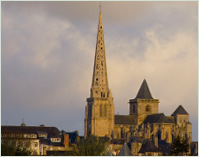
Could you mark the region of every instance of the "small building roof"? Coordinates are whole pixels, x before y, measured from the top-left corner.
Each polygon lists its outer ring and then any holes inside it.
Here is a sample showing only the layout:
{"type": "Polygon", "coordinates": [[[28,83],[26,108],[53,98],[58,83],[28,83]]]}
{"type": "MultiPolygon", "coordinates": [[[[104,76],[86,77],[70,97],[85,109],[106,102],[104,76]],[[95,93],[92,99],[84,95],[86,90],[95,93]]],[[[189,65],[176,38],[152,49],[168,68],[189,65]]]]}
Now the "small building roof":
{"type": "Polygon", "coordinates": [[[131,136],[130,139],[130,143],[135,143],[133,142],[138,143],[142,143],[144,139],[144,137],[142,136],[131,136]]]}
{"type": "Polygon", "coordinates": [[[126,142],[125,142],[118,155],[119,156],[132,156],[132,154],[126,142]]]}
{"type": "Polygon", "coordinates": [[[146,80],[144,79],[140,88],[137,94],[136,98],[147,99],[153,99],[153,98],[148,87],[146,80]]]}
{"type": "Polygon", "coordinates": [[[59,138],[60,136],[60,131],[55,127],[49,127],[33,126],[1,126],[1,131],[2,133],[15,134],[37,134],[39,132],[46,132],[50,138],[59,138]]]}
{"type": "Polygon", "coordinates": [[[175,123],[175,120],[173,116],[166,116],[171,123],[175,123]]]}
{"type": "Polygon", "coordinates": [[[176,116],[178,114],[184,115],[188,115],[188,112],[184,109],[182,105],[179,105],[176,110],[175,110],[171,116],[176,116]]]}
{"type": "Polygon", "coordinates": [[[113,144],[118,144],[123,145],[125,143],[125,139],[123,138],[115,138],[117,139],[112,139],[111,142],[113,144]]]}
{"type": "Polygon", "coordinates": [[[155,146],[151,139],[145,139],[142,144],[141,149],[140,147],[139,153],[152,152],[159,152],[158,148],[155,146]]]}
{"type": "Polygon", "coordinates": [[[123,125],[127,124],[125,125],[131,125],[135,124],[134,117],[133,115],[115,115],[115,124],[125,124],[123,125]]]}
{"type": "Polygon", "coordinates": [[[151,123],[176,123],[173,121],[175,120],[167,117],[162,113],[160,113],[156,114],[148,115],[144,121],[144,124],[151,123]]]}
{"type": "Polygon", "coordinates": [[[158,140],[158,146],[159,152],[162,152],[163,154],[163,156],[168,156],[170,151],[170,148],[171,144],[166,142],[165,140],[158,140]]]}

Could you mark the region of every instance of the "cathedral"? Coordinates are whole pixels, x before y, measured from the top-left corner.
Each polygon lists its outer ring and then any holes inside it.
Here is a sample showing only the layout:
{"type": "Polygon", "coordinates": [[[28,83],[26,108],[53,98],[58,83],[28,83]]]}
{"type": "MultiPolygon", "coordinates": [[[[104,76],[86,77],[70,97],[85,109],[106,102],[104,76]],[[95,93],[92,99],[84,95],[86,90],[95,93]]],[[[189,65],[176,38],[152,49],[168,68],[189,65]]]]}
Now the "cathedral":
{"type": "Polygon", "coordinates": [[[130,146],[132,154],[137,155],[142,152],[143,149],[142,146],[145,140],[153,141],[154,147],[158,148],[162,142],[169,144],[173,142],[173,141],[178,135],[186,140],[190,145],[192,141],[192,125],[189,120],[189,115],[185,109],[181,105],[169,116],[167,116],[163,113],[159,113],[159,99],[153,98],[146,80],[144,79],[137,94],[134,98],[129,100],[129,115],[115,115],[113,99],[111,92],[108,85],[107,68],[106,63],[105,46],[101,11],[100,11],[97,37],[95,55],[93,73],[92,82],[90,92],[90,96],[87,100],[87,104],[85,108],[85,122],[84,120],[85,137],[93,135],[100,137],[106,136],[111,138],[112,140],[117,139],[125,139],[125,141],[130,143],[129,148],[130,146]]]}

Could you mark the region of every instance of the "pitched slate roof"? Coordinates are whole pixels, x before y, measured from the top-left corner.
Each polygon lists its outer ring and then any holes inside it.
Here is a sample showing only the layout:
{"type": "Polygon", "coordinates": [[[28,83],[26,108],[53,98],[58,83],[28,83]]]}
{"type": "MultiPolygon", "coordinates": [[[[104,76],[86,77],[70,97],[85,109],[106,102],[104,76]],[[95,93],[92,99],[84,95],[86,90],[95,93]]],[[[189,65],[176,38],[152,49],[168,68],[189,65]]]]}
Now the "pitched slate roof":
{"type": "Polygon", "coordinates": [[[142,143],[144,139],[144,137],[140,136],[131,136],[130,139],[131,144],[132,143],[137,142],[138,143],[142,143]]]}
{"type": "Polygon", "coordinates": [[[165,140],[158,140],[158,146],[159,152],[162,152],[163,154],[163,156],[168,156],[170,151],[170,148],[171,144],[166,142],[165,140]]]}
{"type": "Polygon", "coordinates": [[[156,114],[148,115],[144,121],[144,124],[151,123],[174,123],[174,119],[173,121],[172,119],[167,117],[162,113],[160,113],[156,114]]]}
{"type": "Polygon", "coordinates": [[[120,124],[133,125],[134,123],[134,116],[132,115],[115,115],[115,124],[120,124]]]}
{"type": "Polygon", "coordinates": [[[155,146],[151,139],[145,139],[142,144],[141,149],[140,148],[139,153],[152,152],[159,152],[158,148],[155,146]]]}
{"type": "Polygon", "coordinates": [[[178,114],[187,115],[188,115],[187,111],[181,106],[183,105],[179,105],[177,109],[175,110],[171,116],[174,116],[178,114]]]}
{"type": "Polygon", "coordinates": [[[144,79],[140,88],[137,94],[136,98],[147,99],[153,99],[153,98],[148,87],[146,80],[144,79]]]}
{"type": "Polygon", "coordinates": [[[37,134],[37,132],[46,132],[48,135],[48,137],[52,138],[56,138],[58,137],[59,139],[60,135],[60,131],[55,127],[51,127],[39,126],[1,126],[1,131],[2,133],[19,134],[37,134]]]}
{"type": "Polygon", "coordinates": [[[175,120],[173,116],[166,116],[171,123],[175,123],[175,120]]]}
{"type": "Polygon", "coordinates": [[[132,154],[126,142],[125,142],[118,155],[119,156],[132,156],[132,154]]]}
{"type": "Polygon", "coordinates": [[[111,142],[113,144],[118,144],[123,145],[125,143],[125,139],[123,138],[118,138],[116,139],[112,139],[111,142]]]}

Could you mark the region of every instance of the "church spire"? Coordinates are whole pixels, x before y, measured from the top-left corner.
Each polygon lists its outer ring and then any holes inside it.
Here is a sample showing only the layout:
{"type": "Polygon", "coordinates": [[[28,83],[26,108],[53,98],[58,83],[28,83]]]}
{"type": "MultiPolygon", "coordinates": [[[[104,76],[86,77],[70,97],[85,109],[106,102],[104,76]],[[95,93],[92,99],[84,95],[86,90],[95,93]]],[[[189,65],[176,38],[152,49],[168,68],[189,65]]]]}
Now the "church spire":
{"type": "Polygon", "coordinates": [[[96,45],[95,56],[94,65],[92,82],[91,89],[91,97],[105,97],[103,98],[109,97],[110,93],[110,91],[108,87],[107,69],[106,64],[105,47],[104,40],[104,36],[102,20],[101,5],[100,7],[99,20],[97,38],[96,45]]]}

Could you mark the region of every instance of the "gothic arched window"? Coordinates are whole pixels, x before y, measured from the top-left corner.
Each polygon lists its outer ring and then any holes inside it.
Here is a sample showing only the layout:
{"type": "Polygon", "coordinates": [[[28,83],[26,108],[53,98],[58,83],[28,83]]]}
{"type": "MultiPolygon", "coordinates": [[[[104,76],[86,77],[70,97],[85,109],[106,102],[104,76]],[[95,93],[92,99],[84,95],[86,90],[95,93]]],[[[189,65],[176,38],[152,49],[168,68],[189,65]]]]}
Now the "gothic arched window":
{"type": "Polygon", "coordinates": [[[105,103],[104,108],[104,115],[106,118],[107,114],[107,105],[105,103]]]}
{"type": "Polygon", "coordinates": [[[121,138],[124,138],[125,134],[123,126],[121,129],[121,138]]]}
{"type": "Polygon", "coordinates": [[[135,105],[133,105],[133,113],[135,113],[135,105]]]}
{"type": "Polygon", "coordinates": [[[100,108],[100,117],[104,116],[103,115],[103,111],[102,108],[103,108],[101,103],[100,108]]]}
{"type": "Polygon", "coordinates": [[[101,92],[101,97],[104,98],[105,96],[105,92],[101,92]]]}

